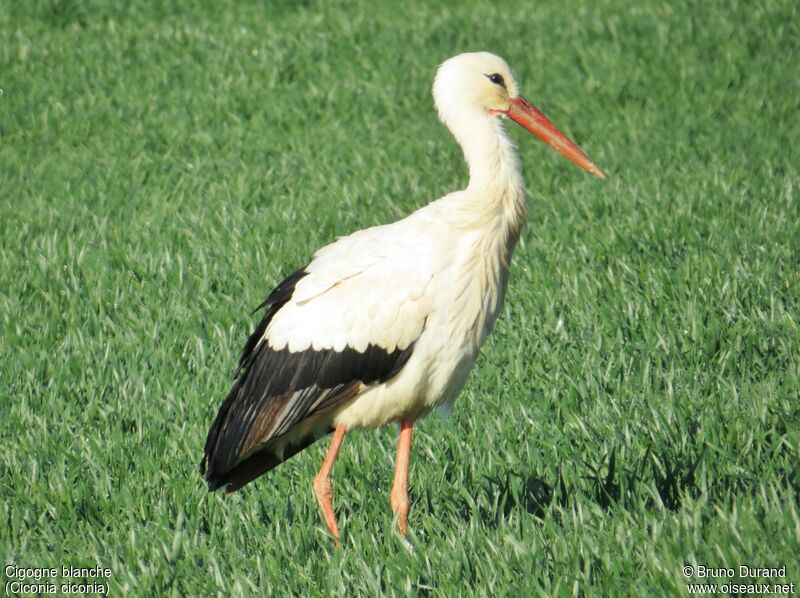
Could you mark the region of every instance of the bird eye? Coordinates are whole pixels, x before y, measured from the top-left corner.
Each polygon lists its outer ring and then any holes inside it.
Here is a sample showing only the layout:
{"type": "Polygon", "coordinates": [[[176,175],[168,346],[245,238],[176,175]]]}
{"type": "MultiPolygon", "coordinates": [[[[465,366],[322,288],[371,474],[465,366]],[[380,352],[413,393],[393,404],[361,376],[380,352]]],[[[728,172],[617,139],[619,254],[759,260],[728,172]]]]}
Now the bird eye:
{"type": "Polygon", "coordinates": [[[505,87],[505,83],[503,78],[500,74],[496,73],[486,75],[487,77],[492,83],[505,87]]]}

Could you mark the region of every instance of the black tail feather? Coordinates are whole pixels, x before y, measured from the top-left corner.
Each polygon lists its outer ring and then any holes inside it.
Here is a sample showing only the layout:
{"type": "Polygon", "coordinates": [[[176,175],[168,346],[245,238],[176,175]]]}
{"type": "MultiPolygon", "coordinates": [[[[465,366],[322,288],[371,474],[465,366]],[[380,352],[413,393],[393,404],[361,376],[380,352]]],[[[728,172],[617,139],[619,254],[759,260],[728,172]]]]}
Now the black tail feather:
{"type": "MultiPolygon", "coordinates": [[[[321,435],[308,434],[296,443],[286,446],[285,451],[279,456],[271,450],[271,442],[229,470],[225,471],[216,471],[211,466],[205,476],[210,493],[224,486],[227,492],[234,492],[258,477],[274,468],[303,450],[322,437],[321,435]]],[[[330,434],[330,430],[324,435],[330,434]]]]}

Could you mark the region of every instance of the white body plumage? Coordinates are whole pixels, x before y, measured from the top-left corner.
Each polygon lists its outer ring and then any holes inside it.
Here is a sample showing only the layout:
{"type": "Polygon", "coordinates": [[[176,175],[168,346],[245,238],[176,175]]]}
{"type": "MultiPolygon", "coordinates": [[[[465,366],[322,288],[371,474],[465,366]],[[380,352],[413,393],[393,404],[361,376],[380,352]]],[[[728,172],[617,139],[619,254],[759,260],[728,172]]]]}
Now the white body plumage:
{"type": "Polygon", "coordinates": [[[298,283],[291,301],[276,314],[265,335],[272,349],[288,348],[292,351],[352,347],[362,352],[370,342],[390,351],[415,343],[411,358],[398,375],[383,384],[365,386],[357,396],[316,423],[323,430],[333,424],[348,428],[376,427],[405,418],[414,419],[442,403],[451,403],[463,388],[483,342],[492,329],[503,303],[511,257],[526,213],[526,199],[518,159],[498,117],[466,112],[446,94],[436,94],[449,73],[445,62],[434,85],[434,97],[442,118],[462,145],[470,170],[470,185],[465,189],[445,196],[397,222],[358,231],[320,250],[306,269],[309,274],[298,283]]]}

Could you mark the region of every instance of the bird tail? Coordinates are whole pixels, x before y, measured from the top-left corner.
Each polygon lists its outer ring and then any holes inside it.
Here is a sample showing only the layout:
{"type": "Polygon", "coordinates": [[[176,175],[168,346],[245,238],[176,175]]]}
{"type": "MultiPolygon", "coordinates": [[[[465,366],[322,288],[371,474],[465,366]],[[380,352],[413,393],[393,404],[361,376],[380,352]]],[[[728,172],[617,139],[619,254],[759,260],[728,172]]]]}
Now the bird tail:
{"type": "Polygon", "coordinates": [[[309,446],[322,436],[311,432],[295,440],[279,454],[274,449],[275,443],[285,439],[278,437],[228,470],[220,470],[214,467],[215,460],[212,455],[206,454],[201,462],[200,468],[205,477],[210,493],[224,486],[227,493],[234,492],[258,477],[274,468],[309,446]]]}

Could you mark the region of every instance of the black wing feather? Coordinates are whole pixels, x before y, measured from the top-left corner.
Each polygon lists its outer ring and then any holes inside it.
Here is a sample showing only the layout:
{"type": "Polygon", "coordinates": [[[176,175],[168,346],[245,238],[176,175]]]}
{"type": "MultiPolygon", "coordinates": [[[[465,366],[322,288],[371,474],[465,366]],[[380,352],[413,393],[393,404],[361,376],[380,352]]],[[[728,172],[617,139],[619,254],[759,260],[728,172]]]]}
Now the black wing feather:
{"type": "Polygon", "coordinates": [[[302,269],[295,272],[278,285],[260,307],[267,307],[267,311],[244,347],[239,363],[236,382],[222,405],[208,434],[201,466],[211,491],[227,484],[228,490],[235,490],[269,470],[317,440],[311,435],[300,439],[280,457],[269,450],[268,442],[278,438],[307,417],[325,411],[354,396],[362,384],[380,383],[388,380],[399,372],[411,356],[413,345],[390,352],[371,343],[363,353],[347,346],[341,351],[329,349],[292,352],[287,349],[275,350],[262,340],[272,318],[292,297],[296,285],[307,273],[302,269]],[[259,432],[263,422],[269,422],[269,435],[255,451],[243,450],[252,432],[259,432]]]}

